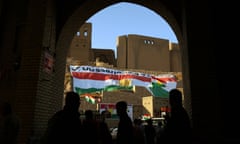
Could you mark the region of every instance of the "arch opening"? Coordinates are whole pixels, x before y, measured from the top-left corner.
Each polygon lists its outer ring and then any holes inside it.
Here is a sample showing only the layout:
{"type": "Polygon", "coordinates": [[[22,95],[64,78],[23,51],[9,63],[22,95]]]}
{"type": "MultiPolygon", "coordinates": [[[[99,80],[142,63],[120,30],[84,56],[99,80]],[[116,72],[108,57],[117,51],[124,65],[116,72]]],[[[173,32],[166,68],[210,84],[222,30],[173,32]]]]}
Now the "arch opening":
{"type": "MultiPolygon", "coordinates": [[[[90,3],[86,2],[86,4],[78,8],[68,20],[64,26],[60,35],[59,40],[57,44],[57,49],[59,49],[60,50],[58,55],[61,55],[62,62],[64,58],[68,58],[67,57],[66,53],[68,53],[68,50],[75,33],[76,33],[81,26],[83,26],[86,21],[93,15],[101,10],[105,9],[105,8],[118,3],[117,1],[107,5],[102,3],[103,4],[99,4],[97,8],[93,6],[91,10],[89,10],[89,6],[87,9],[86,6],[89,5],[90,7],[90,3]],[[78,19],[77,21],[75,20],[78,19]]],[[[180,27],[170,12],[160,3],[159,4],[157,8],[154,3],[148,2],[139,3],[139,1],[135,0],[137,1],[132,1],[133,3],[138,4],[156,12],[157,14],[165,19],[171,27],[175,33],[179,43],[178,43],[181,55],[180,57],[181,61],[181,64],[187,64],[186,59],[188,59],[183,57],[186,56],[184,48],[186,47],[183,39],[182,34],[180,31],[180,27]]],[[[182,87],[184,88],[184,96],[186,100],[185,105],[189,112],[191,112],[191,104],[189,88],[189,84],[182,83],[182,87]]],[[[182,73],[183,77],[181,77],[183,80],[189,82],[187,69],[188,69],[187,65],[183,65],[182,69],[182,73]]],[[[62,75],[64,74],[65,68],[61,67],[62,75]]],[[[143,57],[143,55],[141,55],[137,57],[143,57]]]]}

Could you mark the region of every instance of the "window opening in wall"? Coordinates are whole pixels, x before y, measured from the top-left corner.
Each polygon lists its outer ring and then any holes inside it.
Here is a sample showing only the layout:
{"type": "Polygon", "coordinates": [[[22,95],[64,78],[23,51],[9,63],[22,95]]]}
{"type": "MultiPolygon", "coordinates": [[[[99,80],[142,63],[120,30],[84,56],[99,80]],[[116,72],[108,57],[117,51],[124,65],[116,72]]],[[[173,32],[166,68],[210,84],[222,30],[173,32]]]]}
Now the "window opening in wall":
{"type": "Polygon", "coordinates": [[[88,34],[88,33],[85,29],[84,34],[85,38],[88,34]]]}
{"type": "Polygon", "coordinates": [[[153,40],[152,40],[144,40],[144,44],[152,44],[153,46],[154,42],[153,40]]]}

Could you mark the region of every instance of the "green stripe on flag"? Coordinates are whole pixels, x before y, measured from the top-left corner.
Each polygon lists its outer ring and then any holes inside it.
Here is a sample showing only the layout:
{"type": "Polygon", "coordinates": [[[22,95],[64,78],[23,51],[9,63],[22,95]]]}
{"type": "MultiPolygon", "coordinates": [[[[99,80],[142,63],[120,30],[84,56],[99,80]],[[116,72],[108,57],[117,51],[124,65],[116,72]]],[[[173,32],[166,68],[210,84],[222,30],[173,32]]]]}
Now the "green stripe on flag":
{"type": "Polygon", "coordinates": [[[75,87],[76,92],[80,95],[88,93],[99,92],[97,91],[101,91],[104,89],[100,89],[94,88],[84,89],[77,87],[75,87]]]}
{"type": "Polygon", "coordinates": [[[120,90],[127,91],[134,91],[134,86],[123,86],[111,85],[106,87],[105,87],[103,91],[122,91],[120,90]]]}
{"type": "Polygon", "coordinates": [[[97,88],[99,89],[95,88],[92,88],[84,89],[77,87],[75,87],[75,91],[80,95],[84,95],[83,94],[96,92],[103,91],[111,92],[112,91],[127,91],[134,92],[135,89],[134,86],[121,86],[115,85],[112,85],[108,86],[104,88],[97,88]]]}

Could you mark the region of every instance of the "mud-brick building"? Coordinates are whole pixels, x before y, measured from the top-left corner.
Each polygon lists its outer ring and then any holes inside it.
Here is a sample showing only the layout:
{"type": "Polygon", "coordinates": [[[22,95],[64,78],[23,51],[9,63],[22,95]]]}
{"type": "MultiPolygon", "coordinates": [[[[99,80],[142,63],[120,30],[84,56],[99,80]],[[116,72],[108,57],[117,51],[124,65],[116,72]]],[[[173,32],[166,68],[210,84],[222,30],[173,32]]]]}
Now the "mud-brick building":
{"type": "MultiPolygon", "coordinates": [[[[145,36],[137,35],[126,35],[117,37],[116,47],[117,51],[117,58],[115,58],[115,52],[111,49],[105,49],[93,48],[91,47],[92,25],[91,23],[85,23],[76,33],[76,34],[72,41],[71,46],[68,53],[67,66],[66,65],[65,91],[72,90],[71,81],[71,77],[68,69],[70,64],[77,65],[85,65],[100,66],[117,69],[153,74],[171,73],[175,73],[178,78],[178,82],[177,87],[182,89],[181,70],[181,64],[180,53],[178,45],[174,43],[169,42],[169,40],[145,36]],[[85,52],[79,51],[81,50],[85,52]]],[[[134,118],[138,117],[143,114],[149,114],[153,117],[158,115],[161,111],[160,112],[161,107],[165,107],[168,106],[168,100],[163,98],[154,98],[146,89],[141,87],[137,87],[134,93],[124,92],[104,92],[100,97],[102,103],[115,103],[120,100],[125,100],[134,107],[134,111],[133,116],[134,118]]],[[[89,109],[96,110],[98,109],[97,100],[95,105],[87,102],[82,98],[81,110],[89,109]]]]}

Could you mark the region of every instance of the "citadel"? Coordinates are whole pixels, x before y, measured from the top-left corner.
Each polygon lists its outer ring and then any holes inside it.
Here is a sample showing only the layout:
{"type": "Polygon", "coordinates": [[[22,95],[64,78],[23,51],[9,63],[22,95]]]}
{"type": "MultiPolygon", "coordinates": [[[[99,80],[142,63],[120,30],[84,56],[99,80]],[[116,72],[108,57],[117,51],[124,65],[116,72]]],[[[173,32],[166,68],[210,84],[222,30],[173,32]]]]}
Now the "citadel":
{"type": "MultiPolygon", "coordinates": [[[[156,38],[147,36],[135,35],[134,34],[128,35],[119,36],[117,39],[117,58],[115,58],[114,50],[110,49],[98,48],[91,48],[91,43],[92,23],[85,23],[79,30],[76,34],[72,41],[71,45],[69,49],[67,60],[65,80],[65,92],[72,90],[72,80],[69,68],[70,65],[76,65],[80,66],[87,65],[100,67],[96,69],[85,68],[93,72],[96,71],[101,72],[99,71],[105,72],[101,67],[110,68],[114,70],[107,73],[117,73],[122,70],[134,73],[153,74],[174,74],[177,78],[177,88],[183,92],[182,86],[181,71],[181,64],[180,53],[179,48],[177,43],[172,43],[165,39],[156,38]]],[[[144,114],[148,114],[152,117],[161,117],[161,113],[166,113],[168,110],[168,98],[163,98],[151,96],[149,92],[143,87],[137,87],[134,93],[124,92],[104,92],[100,94],[96,94],[95,97],[97,99],[97,103],[93,104],[88,102],[82,97],[80,110],[84,113],[84,110],[89,109],[96,111],[98,110],[98,104],[101,103],[113,104],[119,100],[125,100],[133,106],[133,118],[137,118],[144,114]]]]}

